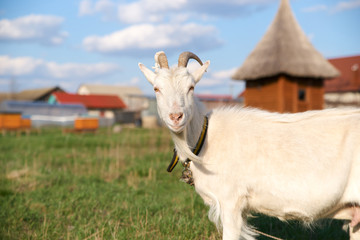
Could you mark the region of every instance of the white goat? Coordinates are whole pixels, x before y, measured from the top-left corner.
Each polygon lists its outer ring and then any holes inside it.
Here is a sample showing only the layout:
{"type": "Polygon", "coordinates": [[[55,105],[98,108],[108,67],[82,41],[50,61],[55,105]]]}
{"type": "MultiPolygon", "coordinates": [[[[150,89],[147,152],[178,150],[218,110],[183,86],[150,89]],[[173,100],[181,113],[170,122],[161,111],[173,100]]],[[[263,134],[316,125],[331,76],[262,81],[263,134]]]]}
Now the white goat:
{"type": "Polygon", "coordinates": [[[253,212],[261,213],[284,220],[297,219],[310,223],[320,218],[334,218],[347,220],[350,226],[350,239],[360,240],[360,109],[342,110],[337,109],[291,114],[277,114],[254,109],[230,108],[215,109],[209,115],[200,102],[193,96],[194,88],[210,64],[209,60],[203,64],[195,54],[187,52],[180,55],[178,67],[169,68],[166,56],[162,51],[155,54],[156,68],[155,73],[139,62],[139,67],[147,79],[154,87],[160,116],[170,130],[180,161],[191,160],[190,169],[193,175],[196,190],[210,208],[209,217],[218,226],[222,225],[223,239],[254,239],[254,234],[251,228],[246,225],[246,217],[253,212]],[[201,132],[205,114],[208,114],[209,122],[206,139],[199,156],[194,155],[190,149],[194,147],[201,132]],[[189,73],[186,67],[190,58],[196,59],[202,66],[193,73],[189,73]]]}

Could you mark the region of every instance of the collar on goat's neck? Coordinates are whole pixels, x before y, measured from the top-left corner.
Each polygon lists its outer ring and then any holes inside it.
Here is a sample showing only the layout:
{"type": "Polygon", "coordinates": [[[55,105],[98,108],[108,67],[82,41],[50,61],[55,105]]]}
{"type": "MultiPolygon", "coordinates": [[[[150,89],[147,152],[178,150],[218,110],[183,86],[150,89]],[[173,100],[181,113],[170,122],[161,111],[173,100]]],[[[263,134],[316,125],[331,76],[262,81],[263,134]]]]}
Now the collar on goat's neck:
{"type": "MultiPolygon", "coordinates": [[[[203,122],[203,124],[201,132],[197,142],[195,146],[192,150],[192,153],[198,156],[202,148],[205,141],[208,127],[208,121],[209,121],[207,116],[205,116],[203,122]]],[[[174,169],[178,162],[179,161],[179,157],[175,149],[174,150],[174,154],[171,162],[167,169],[168,172],[170,172],[174,169]]],[[[183,164],[183,166],[188,168],[191,161],[188,157],[183,164]]]]}

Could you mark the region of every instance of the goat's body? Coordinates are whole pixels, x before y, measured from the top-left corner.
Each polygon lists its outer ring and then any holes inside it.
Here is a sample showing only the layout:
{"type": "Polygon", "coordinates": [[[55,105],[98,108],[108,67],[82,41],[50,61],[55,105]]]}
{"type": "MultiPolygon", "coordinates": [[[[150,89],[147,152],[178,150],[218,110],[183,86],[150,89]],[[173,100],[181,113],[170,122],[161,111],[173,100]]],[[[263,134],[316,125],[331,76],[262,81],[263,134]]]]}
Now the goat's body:
{"type": "MultiPolygon", "coordinates": [[[[349,204],[360,205],[360,110],[333,110],[315,111],[297,114],[272,114],[267,112],[251,109],[216,109],[210,116],[210,121],[208,131],[208,140],[200,155],[203,160],[202,164],[195,163],[191,165],[197,192],[202,196],[206,203],[213,207],[212,212],[217,213],[222,223],[227,224],[226,217],[235,218],[227,214],[240,216],[250,212],[257,212],[276,217],[282,220],[297,219],[310,222],[319,218],[330,217],[336,217],[337,212],[349,204]]],[[[349,219],[353,216],[343,215],[337,217],[349,219]]],[[[238,238],[234,232],[234,239],[238,238]]]]}
{"type": "Polygon", "coordinates": [[[210,207],[210,219],[219,225],[223,225],[223,240],[253,239],[252,232],[246,225],[246,216],[253,211],[276,217],[282,220],[297,219],[310,223],[319,218],[336,218],[350,220],[351,240],[360,240],[360,109],[342,110],[338,109],[291,114],[278,114],[252,109],[230,108],[214,110],[209,116],[209,125],[206,140],[199,156],[195,156],[190,149],[194,147],[201,131],[204,116],[206,112],[203,106],[193,95],[195,85],[199,82],[209,65],[210,61],[203,63],[194,53],[184,52],[179,57],[178,66],[170,69],[164,52],[157,52],[155,56],[155,73],[140,63],[139,67],[149,82],[153,85],[156,96],[159,115],[171,132],[178,155],[183,162],[188,158],[192,160],[190,168],[193,173],[196,190],[210,207]],[[202,66],[190,74],[186,66],[190,58],[197,60],[202,66]]]}

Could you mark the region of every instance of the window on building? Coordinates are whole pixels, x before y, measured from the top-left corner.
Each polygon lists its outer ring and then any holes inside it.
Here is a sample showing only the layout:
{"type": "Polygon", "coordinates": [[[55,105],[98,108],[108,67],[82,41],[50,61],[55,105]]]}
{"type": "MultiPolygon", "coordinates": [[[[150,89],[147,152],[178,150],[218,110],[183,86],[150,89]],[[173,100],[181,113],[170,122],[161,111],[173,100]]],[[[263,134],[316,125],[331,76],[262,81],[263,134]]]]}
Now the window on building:
{"type": "Polygon", "coordinates": [[[306,90],[302,88],[298,90],[298,100],[301,101],[305,101],[306,99],[306,90]]]}

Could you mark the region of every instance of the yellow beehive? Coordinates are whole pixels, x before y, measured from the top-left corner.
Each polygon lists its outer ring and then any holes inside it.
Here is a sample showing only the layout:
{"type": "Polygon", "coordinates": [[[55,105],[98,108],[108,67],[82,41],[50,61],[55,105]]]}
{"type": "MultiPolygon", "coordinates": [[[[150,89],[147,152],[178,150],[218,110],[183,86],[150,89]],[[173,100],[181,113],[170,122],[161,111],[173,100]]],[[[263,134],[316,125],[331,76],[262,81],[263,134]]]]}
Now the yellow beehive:
{"type": "Polygon", "coordinates": [[[26,117],[26,119],[22,118],[21,121],[21,127],[24,129],[30,129],[31,127],[31,119],[27,119],[26,117]]]}
{"type": "Polygon", "coordinates": [[[0,129],[19,129],[21,126],[22,121],[21,120],[21,114],[19,113],[0,113],[0,129]]]}
{"type": "Polygon", "coordinates": [[[96,118],[77,118],[74,123],[75,130],[96,130],[99,126],[99,120],[96,118]]]}

